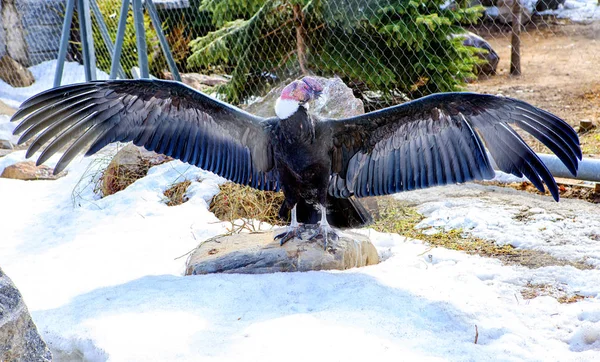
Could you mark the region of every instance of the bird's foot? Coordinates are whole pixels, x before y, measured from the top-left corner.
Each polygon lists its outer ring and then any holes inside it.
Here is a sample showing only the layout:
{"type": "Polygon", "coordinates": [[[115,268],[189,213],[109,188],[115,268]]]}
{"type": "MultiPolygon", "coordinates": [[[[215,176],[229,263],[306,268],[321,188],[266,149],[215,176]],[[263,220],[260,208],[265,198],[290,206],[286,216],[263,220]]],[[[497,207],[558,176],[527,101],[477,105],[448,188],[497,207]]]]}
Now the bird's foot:
{"type": "Polygon", "coordinates": [[[291,225],[287,227],[285,232],[278,234],[274,237],[274,240],[281,239],[280,241],[280,245],[282,245],[288,241],[294,238],[298,238],[302,240],[302,234],[305,230],[305,229],[304,225],[300,224],[294,226],[292,225],[291,225]]]}
{"type": "Polygon", "coordinates": [[[336,232],[329,224],[325,224],[325,225],[320,224],[313,235],[309,237],[308,241],[318,238],[323,238],[324,242],[324,248],[327,249],[329,239],[330,240],[336,241],[339,239],[339,235],[336,232]]]}

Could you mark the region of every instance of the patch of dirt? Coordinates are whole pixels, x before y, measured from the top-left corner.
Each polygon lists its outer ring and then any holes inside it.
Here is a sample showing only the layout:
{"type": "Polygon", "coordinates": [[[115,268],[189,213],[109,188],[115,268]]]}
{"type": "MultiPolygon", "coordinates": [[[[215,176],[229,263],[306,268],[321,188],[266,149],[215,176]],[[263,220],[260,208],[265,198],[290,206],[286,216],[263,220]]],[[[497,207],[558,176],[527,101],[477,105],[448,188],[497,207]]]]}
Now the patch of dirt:
{"type": "MultiPolygon", "coordinates": [[[[521,37],[521,76],[511,76],[509,72],[510,66],[511,36],[509,28],[497,28],[492,31],[482,28],[472,29],[489,41],[500,57],[497,75],[481,79],[467,86],[469,91],[503,95],[520,99],[560,116],[573,126],[577,126],[581,120],[588,119],[598,125],[600,121],[600,40],[600,21],[588,25],[559,23],[549,26],[540,26],[530,25],[521,37]]],[[[595,129],[580,135],[584,154],[600,157],[600,131],[597,126],[595,129]]],[[[542,144],[537,143],[533,146],[536,151],[546,151],[542,144]]]]}
{"type": "Polygon", "coordinates": [[[433,234],[424,234],[422,229],[416,229],[415,226],[425,218],[415,210],[416,209],[389,197],[374,198],[379,206],[379,213],[375,218],[375,222],[371,227],[379,232],[396,233],[403,236],[424,241],[432,247],[443,247],[448,249],[462,251],[468,254],[476,254],[481,256],[499,259],[503,263],[507,265],[520,265],[532,269],[550,266],[571,266],[581,270],[595,269],[594,267],[584,261],[573,261],[557,258],[544,251],[525,249],[518,249],[510,245],[499,245],[493,240],[486,240],[475,237],[458,229],[448,231],[440,230],[433,234]]]}
{"type": "Polygon", "coordinates": [[[559,303],[564,304],[568,304],[577,302],[582,300],[586,298],[586,297],[580,294],[574,293],[570,293],[561,286],[559,285],[557,286],[549,284],[540,284],[528,282],[525,286],[525,288],[521,290],[521,294],[526,300],[535,298],[541,296],[550,296],[555,298],[559,303]]]}

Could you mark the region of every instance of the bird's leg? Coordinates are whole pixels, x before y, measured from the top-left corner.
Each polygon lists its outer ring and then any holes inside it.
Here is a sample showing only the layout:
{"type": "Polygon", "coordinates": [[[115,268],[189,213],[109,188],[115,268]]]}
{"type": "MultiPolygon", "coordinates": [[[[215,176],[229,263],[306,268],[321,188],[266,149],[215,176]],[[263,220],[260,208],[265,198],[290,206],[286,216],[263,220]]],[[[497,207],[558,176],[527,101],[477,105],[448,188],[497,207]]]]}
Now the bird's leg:
{"type": "Polygon", "coordinates": [[[324,248],[327,249],[328,239],[330,235],[333,240],[337,240],[339,237],[333,228],[328,224],[326,216],[326,207],[320,203],[321,215],[321,220],[318,227],[316,231],[308,240],[312,240],[317,237],[321,236],[324,240],[324,248]]]}
{"type": "Polygon", "coordinates": [[[291,211],[291,223],[287,228],[286,232],[279,234],[274,237],[275,240],[280,239],[280,245],[282,245],[288,241],[296,237],[302,240],[301,234],[304,229],[302,225],[298,223],[297,219],[296,208],[295,204],[291,211]]]}

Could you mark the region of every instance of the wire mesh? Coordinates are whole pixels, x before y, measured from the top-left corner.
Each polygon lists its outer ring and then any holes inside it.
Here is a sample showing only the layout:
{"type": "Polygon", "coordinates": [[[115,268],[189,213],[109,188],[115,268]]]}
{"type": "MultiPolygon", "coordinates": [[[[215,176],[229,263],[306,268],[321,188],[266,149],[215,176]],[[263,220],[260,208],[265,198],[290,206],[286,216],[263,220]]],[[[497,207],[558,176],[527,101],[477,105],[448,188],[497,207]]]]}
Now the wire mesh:
{"type": "MultiPolygon", "coordinates": [[[[541,102],[548,92],[559,93],[558,84],[542,81],[541,76],[553,77],[569,67],[591,69],[600,62],[598,22],[600,15],[599,0],[521,0],[521,78],[509,78],[514,0],[435,0],[425,1],[403,0],[154,0],[175,62],[185,81],[202,90],[216,93],[232,103],[242,104],[264,94],[275,85],[306,74],[341,77],[362,100],[369,111],[434,92],[466,89],[502,93],[541,102]],[[475,35],[465,35],[465,30],[475,35]]],[[[0,79],[14,87],[30,85],[30,81],[18,67],[29,68],[42,62],[56,60],[66,0],[0,0],[1,25],[0,30],[0,79]]],[[[149,16],[145,14],[144,21],[151,74],[158,78],[171,78],[170,73],[149,16]]],[[[137,58],[133,20],[130,9],[125,34],[121,65],[127,77],[134,77],[137,58]]],[[[115,40],[121,0],[89,0],[97,3],[111,39],[115,40]]],[[[110,71],[111,58],[101,34],[98,17],[92,16],[97,67],[106,73],[110,71]]],[[[74,15],[67,61],[82,62],[78,17],[74,15]]],[[[598,88],[598,72],[592,72],[574,82],[585,82],[594,93],[598,88]]],[[[589,104],[590,111],[577,117],[597,119],[589,104]]],[[[549,109],[565,116],[571,115],[564,106],[560,109],[549,109]]]]}

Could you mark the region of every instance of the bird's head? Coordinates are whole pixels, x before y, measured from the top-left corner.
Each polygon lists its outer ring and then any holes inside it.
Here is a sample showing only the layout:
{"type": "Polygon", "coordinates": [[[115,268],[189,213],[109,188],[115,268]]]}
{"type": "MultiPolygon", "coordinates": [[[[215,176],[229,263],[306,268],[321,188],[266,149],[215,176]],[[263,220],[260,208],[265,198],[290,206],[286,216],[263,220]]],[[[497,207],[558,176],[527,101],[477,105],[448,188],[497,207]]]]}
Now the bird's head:
{"type": "Polygon", "coordinates": [[[282,91],[275,105],[275,112],[280,119],[286,119],[296,112],[300,106],[306,106],[308,102],[317,99],[323,91],[322,87],[316,79],[308,76],[300,80],[294,81],[286,86],[282,91]]]}

